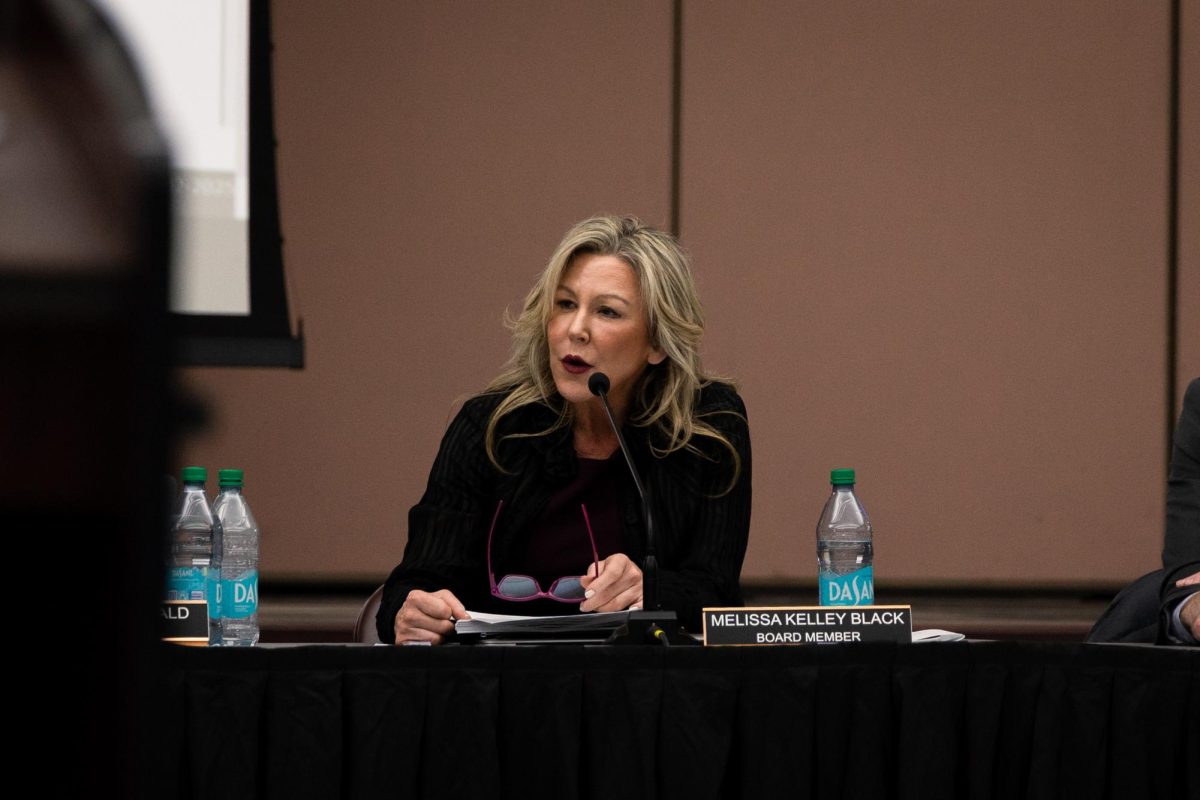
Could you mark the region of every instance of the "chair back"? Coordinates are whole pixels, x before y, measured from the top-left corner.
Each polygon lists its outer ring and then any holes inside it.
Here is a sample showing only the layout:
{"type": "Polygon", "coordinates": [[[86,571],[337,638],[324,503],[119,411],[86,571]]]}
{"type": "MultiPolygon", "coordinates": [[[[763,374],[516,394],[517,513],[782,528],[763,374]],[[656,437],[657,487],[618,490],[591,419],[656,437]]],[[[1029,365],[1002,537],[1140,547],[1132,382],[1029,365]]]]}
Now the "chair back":
{"type": "Polygon", "coordinates": [[[375,644],[380,642],[376,627],[376,617],[381,605],[383,589],[382,584],[368,598],[360,611],[354,627],[353,641],[358,643],[375,644]]]}

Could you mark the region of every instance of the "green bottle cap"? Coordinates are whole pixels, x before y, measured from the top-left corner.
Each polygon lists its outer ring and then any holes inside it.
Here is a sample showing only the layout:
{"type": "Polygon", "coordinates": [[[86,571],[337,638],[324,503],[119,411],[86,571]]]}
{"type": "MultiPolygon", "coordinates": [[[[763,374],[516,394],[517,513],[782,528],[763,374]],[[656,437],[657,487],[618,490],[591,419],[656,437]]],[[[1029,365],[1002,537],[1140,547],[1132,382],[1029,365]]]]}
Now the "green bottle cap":
{"type": "Polygon", "coordinates": [[[830,475],[830,481],[833,486],[841,485],[851,485],[855,484],[855,469],[832,469],[830,475]]]}
{"type": "Polygon", "coordinates": [[[218,473],[219,486],[223,487],[230,486],[242,487],[243,483],[244,471],[241,469],[220,469],[218,473]]]}
{"type": "Polygon", "coordinates": [[[181,480],[185,483],[195,483],[193,482],[205,483],[207,479],[207,471],[205,467],[199,466],[188,466],[181,469],[181,480]]]}

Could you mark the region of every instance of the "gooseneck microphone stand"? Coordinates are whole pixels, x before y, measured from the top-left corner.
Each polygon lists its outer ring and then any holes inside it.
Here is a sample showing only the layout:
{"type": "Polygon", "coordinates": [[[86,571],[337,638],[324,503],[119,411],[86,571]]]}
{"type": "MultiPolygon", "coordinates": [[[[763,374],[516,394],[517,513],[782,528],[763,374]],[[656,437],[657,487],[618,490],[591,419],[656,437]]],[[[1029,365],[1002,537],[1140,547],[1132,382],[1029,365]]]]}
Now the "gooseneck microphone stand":
{"type": "Polygon", "coordinates": [[[662,610],[658,592],[658,566],[655,547],[655,531],[649,498],[622,433],[609,404],[608,393],[611,385],[608,376],[599,371],[589,376],[588,385],[590,391],[601,399],[609,421],[618,441],[641,501],[646,532],[645,554],[642,565],[644,609],[628,612],[627,621],[612,634],[606,643],[616,645],[645,644],[676,645],[693,645],[698,644],[680,625],[675,611],[662,610]]]}

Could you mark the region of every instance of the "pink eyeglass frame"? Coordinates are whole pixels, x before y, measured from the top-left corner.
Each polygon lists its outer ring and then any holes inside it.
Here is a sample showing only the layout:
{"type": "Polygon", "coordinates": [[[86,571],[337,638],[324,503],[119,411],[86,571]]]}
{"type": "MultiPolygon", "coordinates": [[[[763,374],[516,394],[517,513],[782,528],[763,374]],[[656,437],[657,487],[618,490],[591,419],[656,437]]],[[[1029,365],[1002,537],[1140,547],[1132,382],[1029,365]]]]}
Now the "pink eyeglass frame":
{"type": "MultiPolygon", "coordinates": [[[[529,580],[537,590],[536,594],[526,597],[512,597],[502,594],[496,580],[491,557],[494,532],[504,501],[499,502],[489,529],[487,549],[487,562],[491,594],[500,599],[513,602],[525,602],[543,598],[565,603],[580,603],[584,598],[562,598],[554,595],[555,588],[564,580],[578,580],[580,576],[564,576],[555,580],[548,592],[543,592],[539,583],[533,576],[516,574],[505,575],[499,583],[510,578],[523,578],[529,580]]],[[[580,504],[594,559],[594,574],[599,575],[599,558],[591,525],[585,504],[580,504]]]]}

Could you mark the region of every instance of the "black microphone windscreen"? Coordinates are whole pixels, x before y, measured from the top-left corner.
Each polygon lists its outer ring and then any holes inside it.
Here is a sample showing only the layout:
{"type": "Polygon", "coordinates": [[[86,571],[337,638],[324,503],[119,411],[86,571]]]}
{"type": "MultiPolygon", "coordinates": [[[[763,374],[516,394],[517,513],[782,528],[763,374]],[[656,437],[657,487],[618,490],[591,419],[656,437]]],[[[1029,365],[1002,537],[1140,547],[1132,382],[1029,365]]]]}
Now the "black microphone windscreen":
{"type": "Polygon", "coordinates": [[[606,395],[610,388],[610,381],[607,375],[601,372],[595,372],[589,378],[588,383],[588,387],[592,394],[597,396],[606,395]]]}

